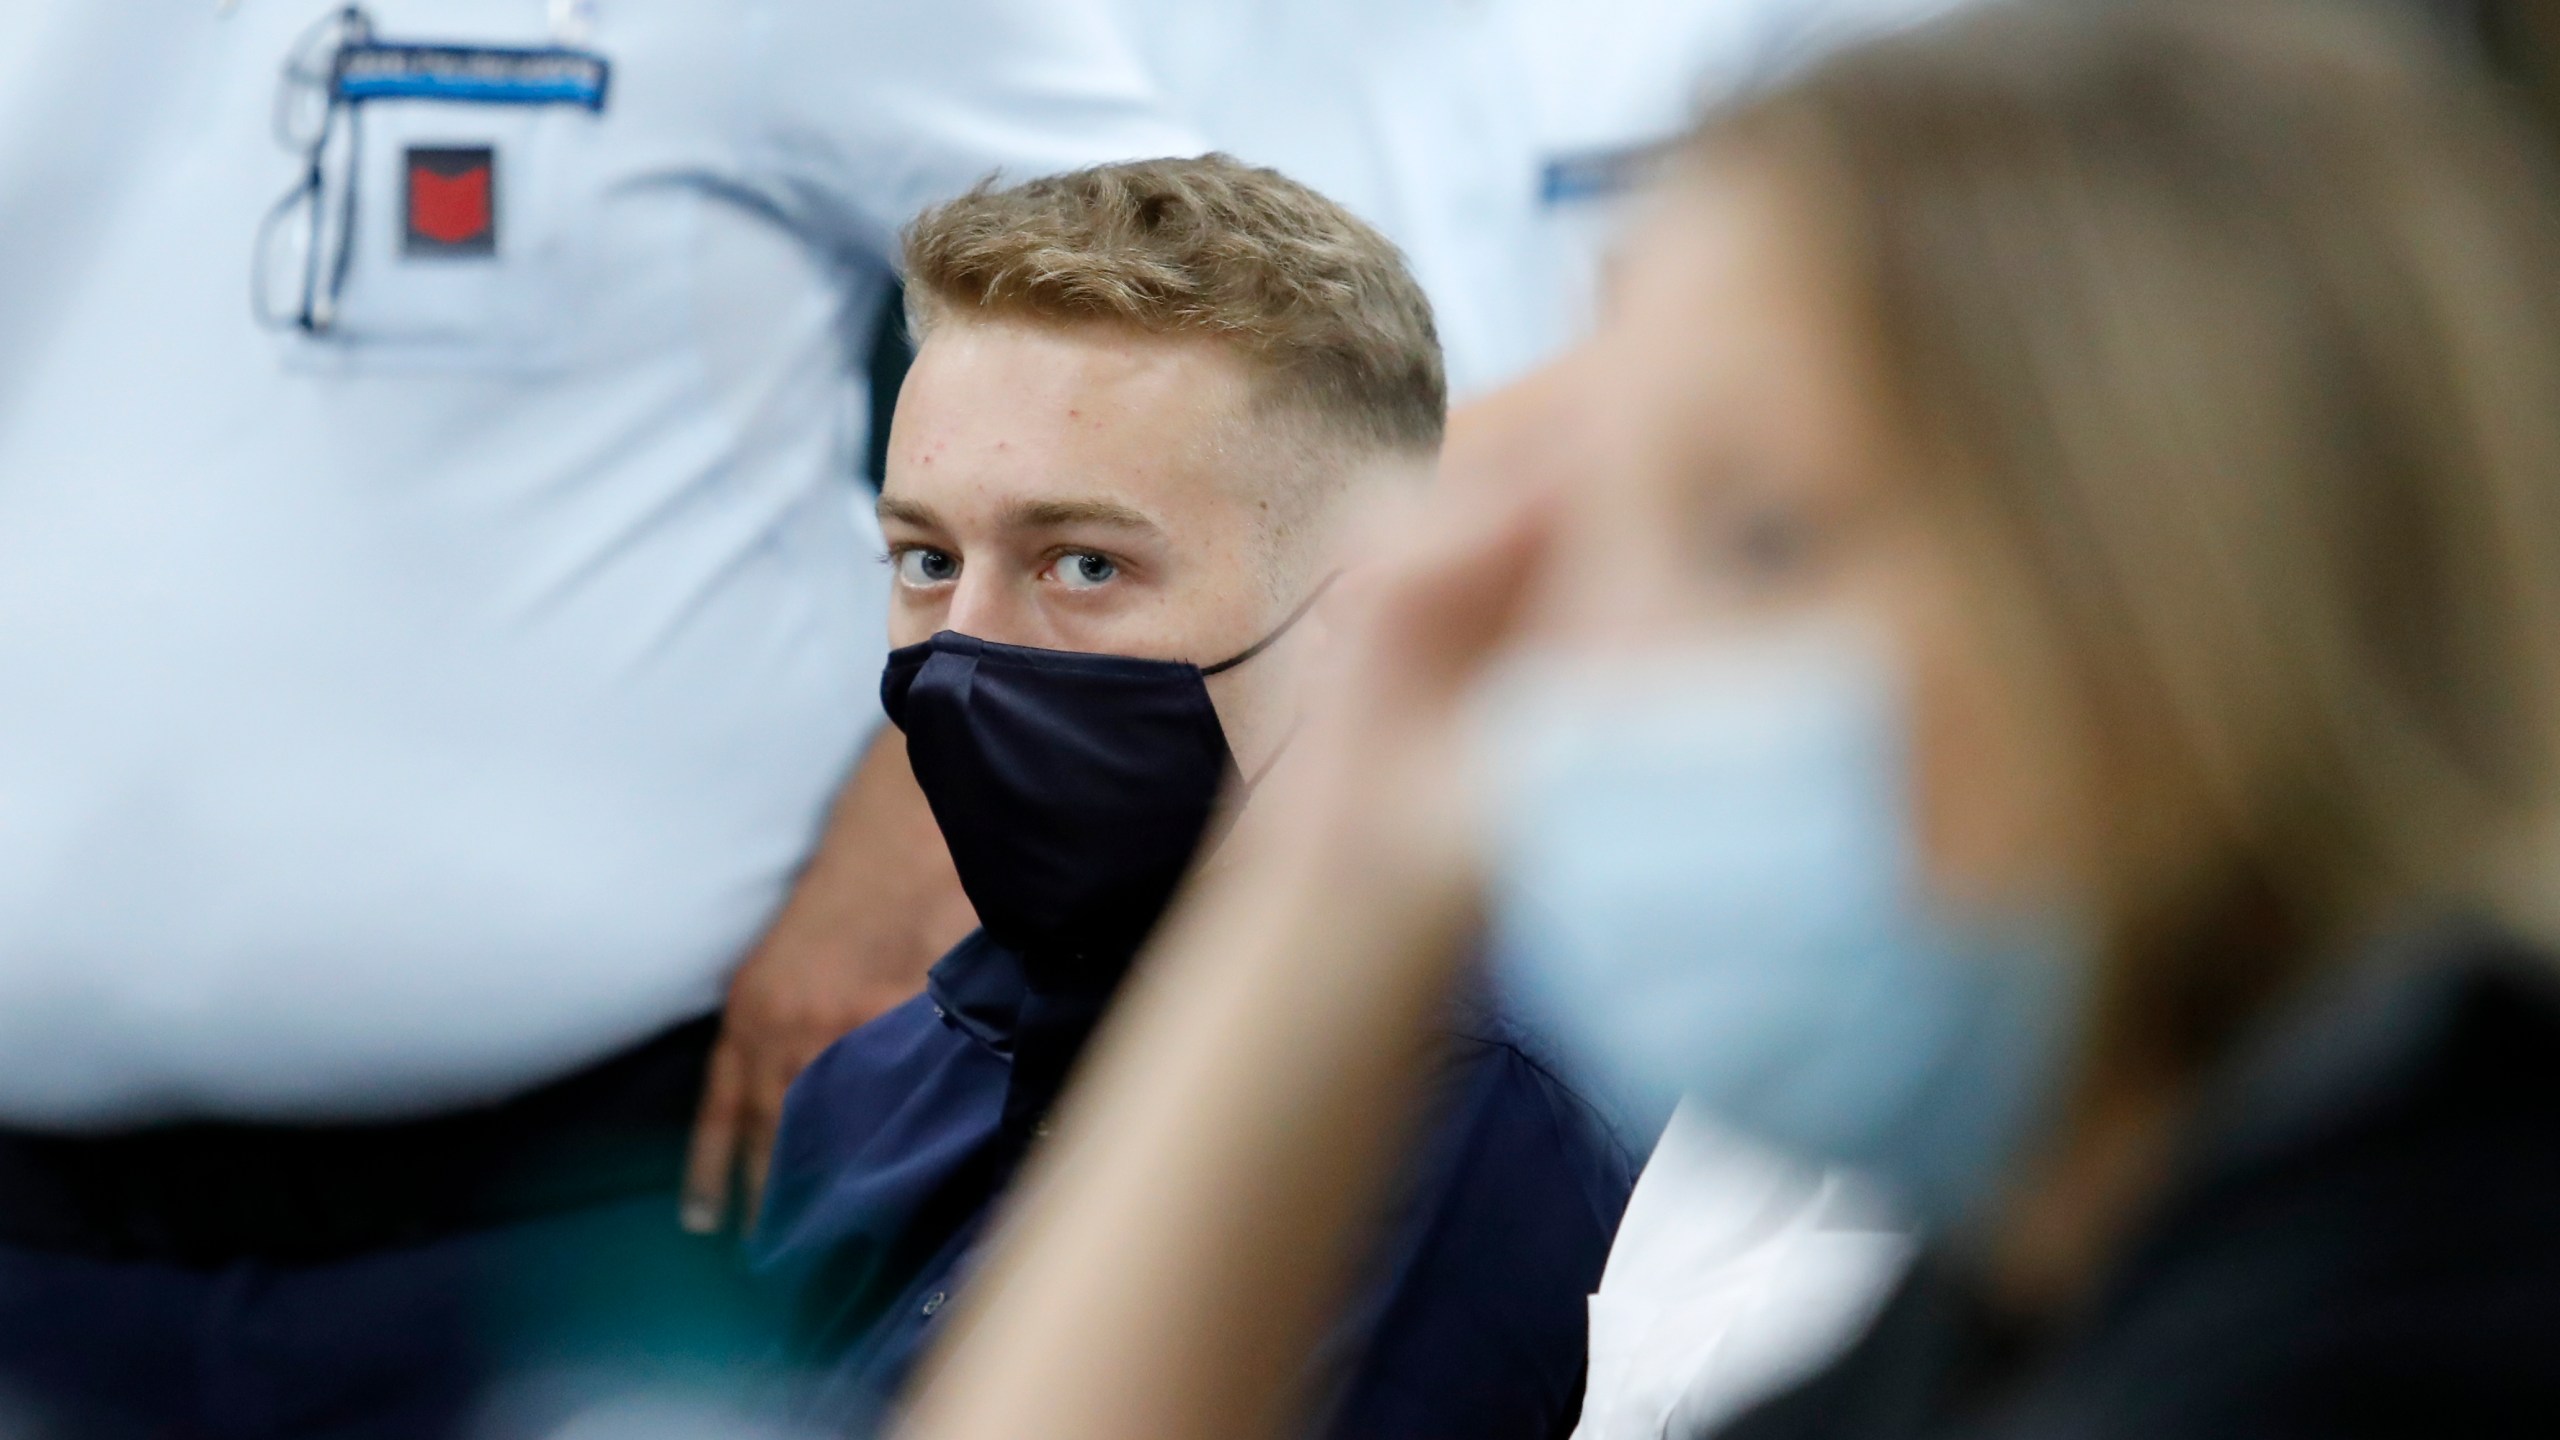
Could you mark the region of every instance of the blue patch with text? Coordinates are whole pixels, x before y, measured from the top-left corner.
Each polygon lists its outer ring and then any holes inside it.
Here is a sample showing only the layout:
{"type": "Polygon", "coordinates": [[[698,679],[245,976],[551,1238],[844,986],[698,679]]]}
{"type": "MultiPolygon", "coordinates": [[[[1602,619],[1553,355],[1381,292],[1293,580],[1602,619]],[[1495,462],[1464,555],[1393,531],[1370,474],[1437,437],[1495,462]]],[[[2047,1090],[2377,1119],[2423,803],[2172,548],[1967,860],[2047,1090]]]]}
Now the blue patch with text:
{"type": "Polygon", "coordinates": [[[486,104],[571,105],[599,112],[604,108],[610,77],[610,61],[592,52],[559,47],[518,47],[360,42],[339,49],[331,76],[332,98],[349,103],[385,99],[414,99],[486,104]]]}

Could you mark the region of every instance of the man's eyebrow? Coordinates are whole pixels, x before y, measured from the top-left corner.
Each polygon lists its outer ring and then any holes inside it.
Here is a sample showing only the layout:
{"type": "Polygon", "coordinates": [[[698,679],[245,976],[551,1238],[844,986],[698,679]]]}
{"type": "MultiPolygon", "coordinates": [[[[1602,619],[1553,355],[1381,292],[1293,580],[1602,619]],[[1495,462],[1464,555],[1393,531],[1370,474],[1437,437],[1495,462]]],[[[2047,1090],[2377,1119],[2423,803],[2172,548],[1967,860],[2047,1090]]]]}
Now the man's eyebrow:
{"type": "Polygon", "coordinates": [[[916,501],[903,497],[883,494],[878,500],[875,507],[878,518],[883,521],[896,521],[921,529],[936,529],[938,521],[930,508],[916,501]]]}
{"type": "Polygon", "coordinates": [[[1010,506],[1005,515],[1006,523],[1013,528],[1034,529],[1086,525],[1158,533],[1161,527],[1143,512],[1118,502],[1086,499],[1026,500],[1010,506]]]}

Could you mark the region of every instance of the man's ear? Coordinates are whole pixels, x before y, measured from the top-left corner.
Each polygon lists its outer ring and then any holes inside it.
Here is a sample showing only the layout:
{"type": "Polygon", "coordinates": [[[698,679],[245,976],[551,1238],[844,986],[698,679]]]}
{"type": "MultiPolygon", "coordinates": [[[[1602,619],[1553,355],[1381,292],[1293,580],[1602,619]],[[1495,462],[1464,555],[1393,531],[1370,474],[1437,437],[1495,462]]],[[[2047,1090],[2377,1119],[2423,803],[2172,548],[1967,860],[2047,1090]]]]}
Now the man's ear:
{"type": "Polygon", "coordinates": [[[1371,455],[1354,462],[1360,467],[1331,498],[1313,536],[1304,584],[1310,591],[1321,586],[1298,625],[1308,632],[1300,652],[1311,670],[1322,670],[1338,648],[1337,640],[1352,630],[1383,559],[1402,552],[1427,518],[1436,479],[1436,453],[1371,455]]]}
{"type": "Polygon", "coordinates": [[[1339,652],[1345,617],[1340,596],[1344,586],[1353,579],[1347,571],[1335,570],[1317,580],[1323,590],[1313,598],[1300,626],[1306,632],[1302,642],[1305,662],[1310,670],[1321,673],[1331,668],[1339,652]]]}

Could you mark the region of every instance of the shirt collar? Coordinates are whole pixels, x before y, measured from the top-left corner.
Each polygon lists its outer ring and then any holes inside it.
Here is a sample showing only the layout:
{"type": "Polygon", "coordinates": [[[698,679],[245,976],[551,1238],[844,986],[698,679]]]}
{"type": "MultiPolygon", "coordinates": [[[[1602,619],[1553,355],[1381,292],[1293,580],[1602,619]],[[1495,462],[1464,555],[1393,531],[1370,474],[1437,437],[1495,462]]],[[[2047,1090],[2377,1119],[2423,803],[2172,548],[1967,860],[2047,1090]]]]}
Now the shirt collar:
{"type": "Polygon", "coordinates": [[[1018,953],[991,939],[982,928],[966,937],[930,969],[927,991],[946,1018],[978,1041],[1001,1054],[1011,1055],[1029,1031],[1043,1032],[1047,1037],[1077,1044],[1107,1006],[1128,966],[1125,962],[1085,975],[1061,975],[1027,963],[1018,953]]]}

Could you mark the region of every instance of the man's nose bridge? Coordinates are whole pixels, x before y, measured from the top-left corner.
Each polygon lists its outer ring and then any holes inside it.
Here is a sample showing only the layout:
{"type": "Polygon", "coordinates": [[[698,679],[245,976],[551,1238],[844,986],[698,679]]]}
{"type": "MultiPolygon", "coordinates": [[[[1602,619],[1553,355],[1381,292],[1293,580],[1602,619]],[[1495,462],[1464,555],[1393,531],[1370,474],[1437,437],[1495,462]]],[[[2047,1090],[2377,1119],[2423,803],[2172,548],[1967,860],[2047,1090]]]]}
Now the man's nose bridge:
{"type": "Polygon", "coordinates": [[[1036,581],[990,562],[966,566],[953,584],[939,628],[999,643],[1059,649],[1060,639],[1036,581]]]}
{"type": "Polygon", "coordinates": [[[1008,635],[1018,626],[1020,601],[993,567],[965,567],[955,582],[941,628],[985,639],[1008,635]]]}

